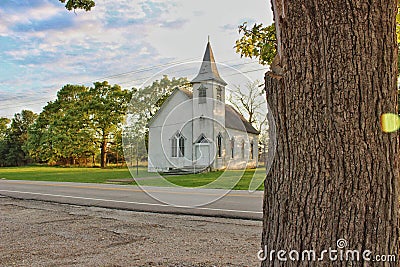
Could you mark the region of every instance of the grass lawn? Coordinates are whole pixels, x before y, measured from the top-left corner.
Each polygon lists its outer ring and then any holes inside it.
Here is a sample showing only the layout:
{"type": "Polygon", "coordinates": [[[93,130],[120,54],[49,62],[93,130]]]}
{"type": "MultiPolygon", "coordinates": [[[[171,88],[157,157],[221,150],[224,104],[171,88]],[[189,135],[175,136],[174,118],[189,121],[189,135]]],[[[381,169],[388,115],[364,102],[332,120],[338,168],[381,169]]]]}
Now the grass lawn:
{"type": "Polygon", "coordinates": [[[0,168],[0,179],[4,178],[12,180],[23,180],[46,181],[71,182],[98,183],[103,183],[110,179],[116,179],[131,178],[128,168],[115,168],[111,169],[89,168],[81,168],[75,167],[71,168],[42,166],[25,166],[23,167],[4,167],[0,168]]]}
{"type": "MultiPolygon", "coordinates": [[[[126,179],[132,177],[127,168],[114,168],[102,169],[98,168],[60,167],[38,166],[25,166],[23,167],[4,167],[0,168],[0,179],[19,180],[49,181],[68,182],[99,183],[105,183],[109,180],[118,179],[126,179]]],[[[198,174],[193,174],[174,176],[165,176],[167,183],[164,179],[156,178],[157,174],[152,173],[148,173],[146,167],[139,167],[139,177],[148,177],[139,181],[139,185],[162,186],[171,186],[168,182],[181,186],[188,187],[219,188],[230,188],[234,186],[235,190],[248,190],[250,182],[255,176],[257,186],[265,176],[265,170],[262,168],[245,170],[245,172],[236,170],[220,171],[198,174]]],[[[124,183],[127,184],[137,184],[134,182],[124,183]]],[[[262,190],[263,184],[257,189],[262,190]]],[[[136,168],[134,173],[136,178],[136,168]]]]}
{"type": "MultiPolygon", "coordinates": [[[[237,170],[217,171],[213,172],[197,174],[192,174],[172,176],[165,176],[166,180],[173,184],[186,187],[220,188],[232,188],[232,186],[234,190],[249,190],[249,185],[253,177],[258,181],[257,185],[261,183],[264,179],[265,175],[265,168],[259,168],[257,169],[248,169],[244,171],[242,170],[239,171],[237,170]]],[[[137,182],[141,185],[164,186],[169,186],[163,182],[162,183],[162,179],[150,179],[137,182]]],[[[263,183],[256,190],[264,190],[263,183]]]]}

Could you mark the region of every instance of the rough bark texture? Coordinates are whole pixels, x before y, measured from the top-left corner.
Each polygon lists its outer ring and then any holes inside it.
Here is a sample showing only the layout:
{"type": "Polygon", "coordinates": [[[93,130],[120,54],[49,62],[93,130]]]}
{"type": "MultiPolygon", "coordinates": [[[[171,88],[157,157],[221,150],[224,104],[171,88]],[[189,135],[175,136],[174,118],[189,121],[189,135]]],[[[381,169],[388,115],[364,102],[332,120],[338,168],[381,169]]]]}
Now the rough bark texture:
{"type": "MultiPolygon", "coordinates": [[[[299,251],[315,249],[319,258],[319,252],[330,247],[336,249],[338,239],[347,239],[348,245],[342,250],[369,250],[375,255],[399,254],[399,204],[398,133],[386,134],[380,130],[380,114],[388,112],[397,113],[397,50],[395,30],[396,0],[357,1],[343,0],[277,0],[282,8],[274,13],[280,14],[279,23],[282,47],[279,61],[286,72],[280,76],[267,72],[265,79],[267,98],[276,122],[277,136],[277,150],[271,170],[265,182],[263,248],[267,247],[268,254],[271,250],[299,251]]],[[[261,266],[399,266],[399,261],[384,264],[362,261],[329,261],[327,254],[322,262],[302,261],[278,261],[275,253],[274,260],[266,259],[261,266]]]]}

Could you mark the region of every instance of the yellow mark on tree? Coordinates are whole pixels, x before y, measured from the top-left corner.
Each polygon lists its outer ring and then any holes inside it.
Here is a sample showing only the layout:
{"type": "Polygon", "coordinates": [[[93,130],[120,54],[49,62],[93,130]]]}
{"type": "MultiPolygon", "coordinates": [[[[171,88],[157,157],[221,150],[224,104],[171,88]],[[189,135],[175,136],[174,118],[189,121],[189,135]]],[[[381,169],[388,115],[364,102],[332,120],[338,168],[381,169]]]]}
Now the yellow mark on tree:
{"type": "Polygon", "coordinates": [[[400,127],[400,116],[396,114],[390,113],[386,113],[381,115],[381,120],[380,118],[381,124],[381,128],[383,132],[388,133],[394,132],[398,130],[400,127]]]}

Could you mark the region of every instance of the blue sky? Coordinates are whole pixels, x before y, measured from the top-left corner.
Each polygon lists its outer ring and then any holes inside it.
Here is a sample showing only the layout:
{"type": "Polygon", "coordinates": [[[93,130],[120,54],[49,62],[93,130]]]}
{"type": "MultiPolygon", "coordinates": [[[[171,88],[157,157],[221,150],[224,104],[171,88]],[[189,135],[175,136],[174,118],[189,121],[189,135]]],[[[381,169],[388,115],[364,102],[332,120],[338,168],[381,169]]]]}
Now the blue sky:
{"type": "Polygon", "coordinates": [[[113,84],[118,83],[124,88],[139,87],[144,83],[149,83],[163,74],[177,77],[186,76],[193,79],[199,66],[199,61],[203,56],[208,34],[217,61],[223,63],[219,68],[224,79],[231,83],[240,84],[244,76],[235,74],[242,70],[251,79],[263,80],[264,69],[254,60],[241,59],[233,50],[234,42],[238,37],[237,26],[246,20],[250,23],[259,22],[266,24],[272,23],[272,12],[267,0],[247,0],[245,6],[240,2],[225,0],[143,0],[139,1],[123,0],[108,1],[97,0],[95,8],[89,12],[80,11],[68,12],[58,0],[0,0],[0,116],[12,117],[15,113],[27,108],[39,113],[47,102],[55,99],[56,92],[65,84],[84,84],[89,86],[95,81],[107,80],[113,84]],[[182,65],[172,67],[175,62],[182,65]]]}

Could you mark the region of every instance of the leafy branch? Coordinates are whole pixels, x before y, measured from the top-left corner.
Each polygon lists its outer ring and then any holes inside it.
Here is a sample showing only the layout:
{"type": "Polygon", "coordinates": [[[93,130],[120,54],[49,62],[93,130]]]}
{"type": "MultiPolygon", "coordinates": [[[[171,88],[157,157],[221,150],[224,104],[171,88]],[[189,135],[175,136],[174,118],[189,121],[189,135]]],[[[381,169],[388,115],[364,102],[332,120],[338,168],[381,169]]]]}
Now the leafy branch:
{"type": "Polygon", "coordinates": [[[92,0],[58,0],[62,3],[66,3],[65,7],[67,8],[65,9],[72,11],[70,10],[82,9],[86,11],[90,11],[95,5],[95,2],[92,0]]]}

